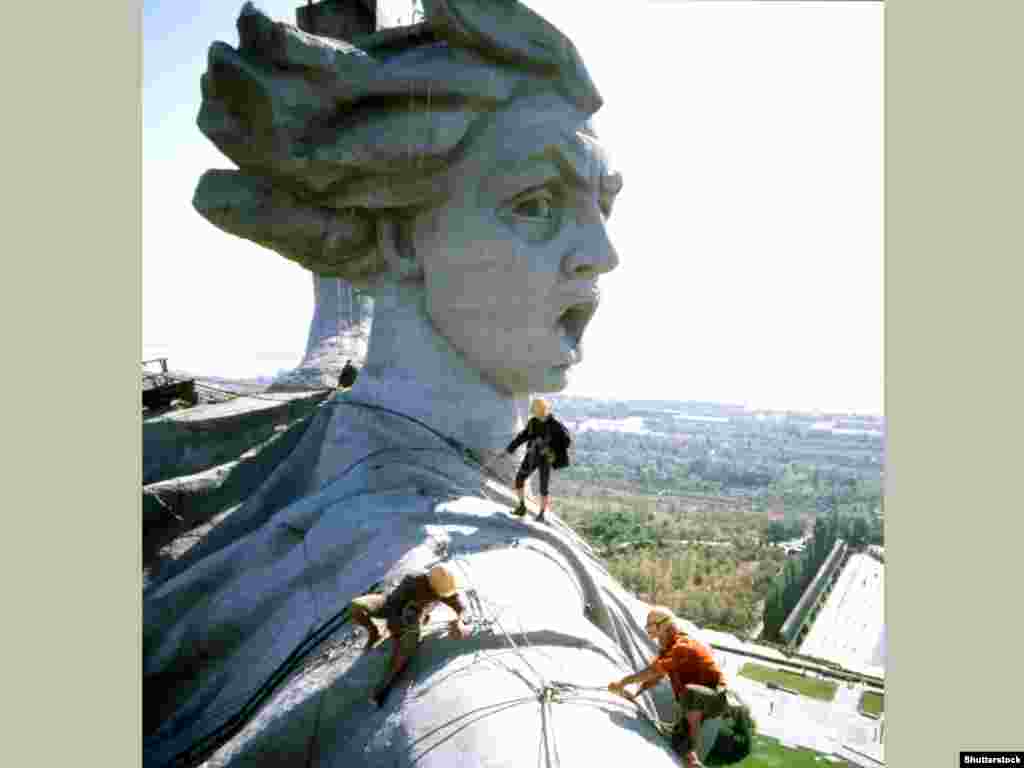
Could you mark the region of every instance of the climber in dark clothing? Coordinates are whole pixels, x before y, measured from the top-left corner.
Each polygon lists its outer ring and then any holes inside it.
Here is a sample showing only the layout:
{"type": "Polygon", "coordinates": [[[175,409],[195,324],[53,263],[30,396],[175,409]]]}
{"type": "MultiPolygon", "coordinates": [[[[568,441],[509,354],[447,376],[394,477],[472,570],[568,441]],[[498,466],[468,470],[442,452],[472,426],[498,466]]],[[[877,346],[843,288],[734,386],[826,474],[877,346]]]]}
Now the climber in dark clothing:
{"type": "Polygon", "coordinates": [[[358,369],[352,364],[351,360],[347,360],[346,363],[341,372],[339,378],[338,388],[350,388],[354,383],[358,374],[358,369]]]}
{"type": "Polygon", "coordinates": [[[387,677],[374,691],[370,698],[381,707],[389,692],[419,645],[423,626],[429,618],[431,608],[437,603],[445,603],[457,616],[449,625],[450,634],[458,639],[466,637],[466,628],[462,621],[465,603],[460,594],[454,572],[447,565],[439,564],[424,573],[409,574],[387,595],[370,593],[356,598],[350,604],[352,621],[369,631],[365,650],[370,650],[382,636],[374,621],[384,621],[393,640],[391,664],[387,677]]]}
{"type": "Polygon", "coordinates": [[[519,499],[519,505],[513,510],[513,514],[520,516],[526,514],[525,499],[525,482],[534,470],[539,470],[541,501],[541,508],[537,521],[544,521],[546,512],[550,510],[549,482],[551,470],[568,466],[568,448],[571,443],[571,438],[565,426],[550,414],[550,404],[541,397],[531,403],[531,417],[528,422],[526,428],[517,435],[505,450],[512,455],[521,443],[527,442],[527,452],[515,477],[515,486],[519,499]]]}

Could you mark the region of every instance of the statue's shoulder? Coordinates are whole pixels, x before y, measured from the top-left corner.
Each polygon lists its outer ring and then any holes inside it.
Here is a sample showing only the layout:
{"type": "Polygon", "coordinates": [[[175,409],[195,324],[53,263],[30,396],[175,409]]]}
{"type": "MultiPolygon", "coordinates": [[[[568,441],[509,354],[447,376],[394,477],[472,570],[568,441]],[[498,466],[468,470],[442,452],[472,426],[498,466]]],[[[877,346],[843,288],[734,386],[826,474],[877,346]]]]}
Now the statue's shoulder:
{"type": "MultiPolygon", "coordinates": [[[[315,464],[305,488],[306,494],[328,490],[345,496],[410,489],[421,494],[445,497],[477,490],[482,482],[482,468],[462,446],[414,417],[353,398],[337,397],[324,406],[330,410],[328,421],[320,425],[322,436],[317,438],[315,464]]],[[[378,503],[387,505],[390,501],[386,495],[378,503]]]]}

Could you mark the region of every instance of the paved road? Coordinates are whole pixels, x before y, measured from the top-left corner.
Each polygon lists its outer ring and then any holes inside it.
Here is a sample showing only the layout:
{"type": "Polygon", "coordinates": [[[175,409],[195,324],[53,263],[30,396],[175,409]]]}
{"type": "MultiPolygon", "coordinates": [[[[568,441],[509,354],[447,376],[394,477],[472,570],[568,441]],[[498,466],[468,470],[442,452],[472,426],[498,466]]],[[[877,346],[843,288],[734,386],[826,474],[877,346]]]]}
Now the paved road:
{"type": "MultiPolygon", "coordinates": [[[[881,740],[880,722],[859,713],[858,706],[864,687],[860,685],[839,684],[834,701],[826,702],[767,688],[764,684],[737,675],[742,666],[752,660],[744,656],[715,650],[715,655],[733,687],[750,707],[758,726],[758,732],[777,739],[788,746],[809,748],[827,754],[839,755],[852,765],[874,768],[884,763],[884,745],[881,740]]],[[[755,663],[771,666],[771,662],[759,660],[755,663]]]]}
{"type": "MultiPolygon", "coordinates": [[[[865,687],[840,683],[834,701],[824,702],[776,690],[738,675],[743,665],[752,659],[716,650],[715,654],[735,689],[751,707],[760,732],[791,746],[800,746],[839,756],[853,765],[875,768],[884,763],[884,745],[882,741],[882,722],[860,714],[858,706],[865,687]]],[[[799,652],[836,662],[851,670],[880,672],[885,663],[884,584],[884,566],[869,556],[857,554],[850,557],[799,652]]],[[[771,662],[758,659],[755,663],[772,666],[771,662]]],[[[749,647],[770,657],[773,653],[749,647]]]]}
{"type": "Polygon", "coordinates": [[[803,654],[833,661],[853,670],[863,670],[868,667],[884,667],[886,654],[884,608],[884,566],[870,556],[855,553],[849,558],[836,584],[799,649],[803,654]]]}

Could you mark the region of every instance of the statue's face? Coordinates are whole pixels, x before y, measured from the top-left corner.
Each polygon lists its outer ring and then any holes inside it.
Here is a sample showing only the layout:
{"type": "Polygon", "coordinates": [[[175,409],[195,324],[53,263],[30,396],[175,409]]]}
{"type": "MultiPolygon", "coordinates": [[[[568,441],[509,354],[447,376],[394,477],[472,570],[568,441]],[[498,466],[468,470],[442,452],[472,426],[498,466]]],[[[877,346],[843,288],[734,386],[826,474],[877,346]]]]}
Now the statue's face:
{"type": "Polygon", "coordinates": [[[472,151],[455,168],[451,201],[417,221],[413,243],[424,272],[428,313],[434,325],[483,376],[508,393],[559,391],[566,386],[568,370],[582,359],[582,334],[598,305],[597,277],[617,266],[618,258],[604,225],[620,180],[609,172],[605,155],[595,139],[582,134],[583,117],[551,95],[502,114],[475,142],[472,151]]]}

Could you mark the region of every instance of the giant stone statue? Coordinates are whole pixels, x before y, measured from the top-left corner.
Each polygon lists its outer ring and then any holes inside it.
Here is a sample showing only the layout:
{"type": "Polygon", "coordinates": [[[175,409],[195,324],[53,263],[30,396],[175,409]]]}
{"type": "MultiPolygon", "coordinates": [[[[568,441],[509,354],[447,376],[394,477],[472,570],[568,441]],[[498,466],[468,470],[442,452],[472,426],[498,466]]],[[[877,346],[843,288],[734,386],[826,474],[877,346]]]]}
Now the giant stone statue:
{"type": "Polygon", "coordinates": [[[213,225],[291,258],[319,275],[337,276],[373,293],[375,315],[365,368],[351,391],[325,402],[298,445],[251,496],[180,560],[166,567],[144,593],[144,757],[146,766],[208,765],[431,766],[606,765],[622,760],[655,768],[679,763],[650,720],[671,717],[670,693],[664,685],[632,704],[603,690],[606,684],[644,666],[655,651],[642,628],[646,608],[614,581],[582,541],[556,519],[548,526],[512,519],[505,444],[524,424],[529,393],[559,391],[582,356],[582,334],[598,304],[598,279],[619,262],[604,226],[621,183],[588,122],[602,101],[572,43],[524,5],[506,0],[426,0],[422,23],[378,32],[349,44],[307,34],[245,5],[238,20],[239,47],[216,42],[210,48],[198,126],[239,169],[208,171],[200,181],[193,204],[213,225]],[[320,652],[345,629],[344,610],[351,598],[442,560],[454,568],[469,599],[471,636],[456,640],[443,632],[450,609],[438,607],[414,661],[381,710],[366,699],[388,663],[385,652],[320,652]]]}

